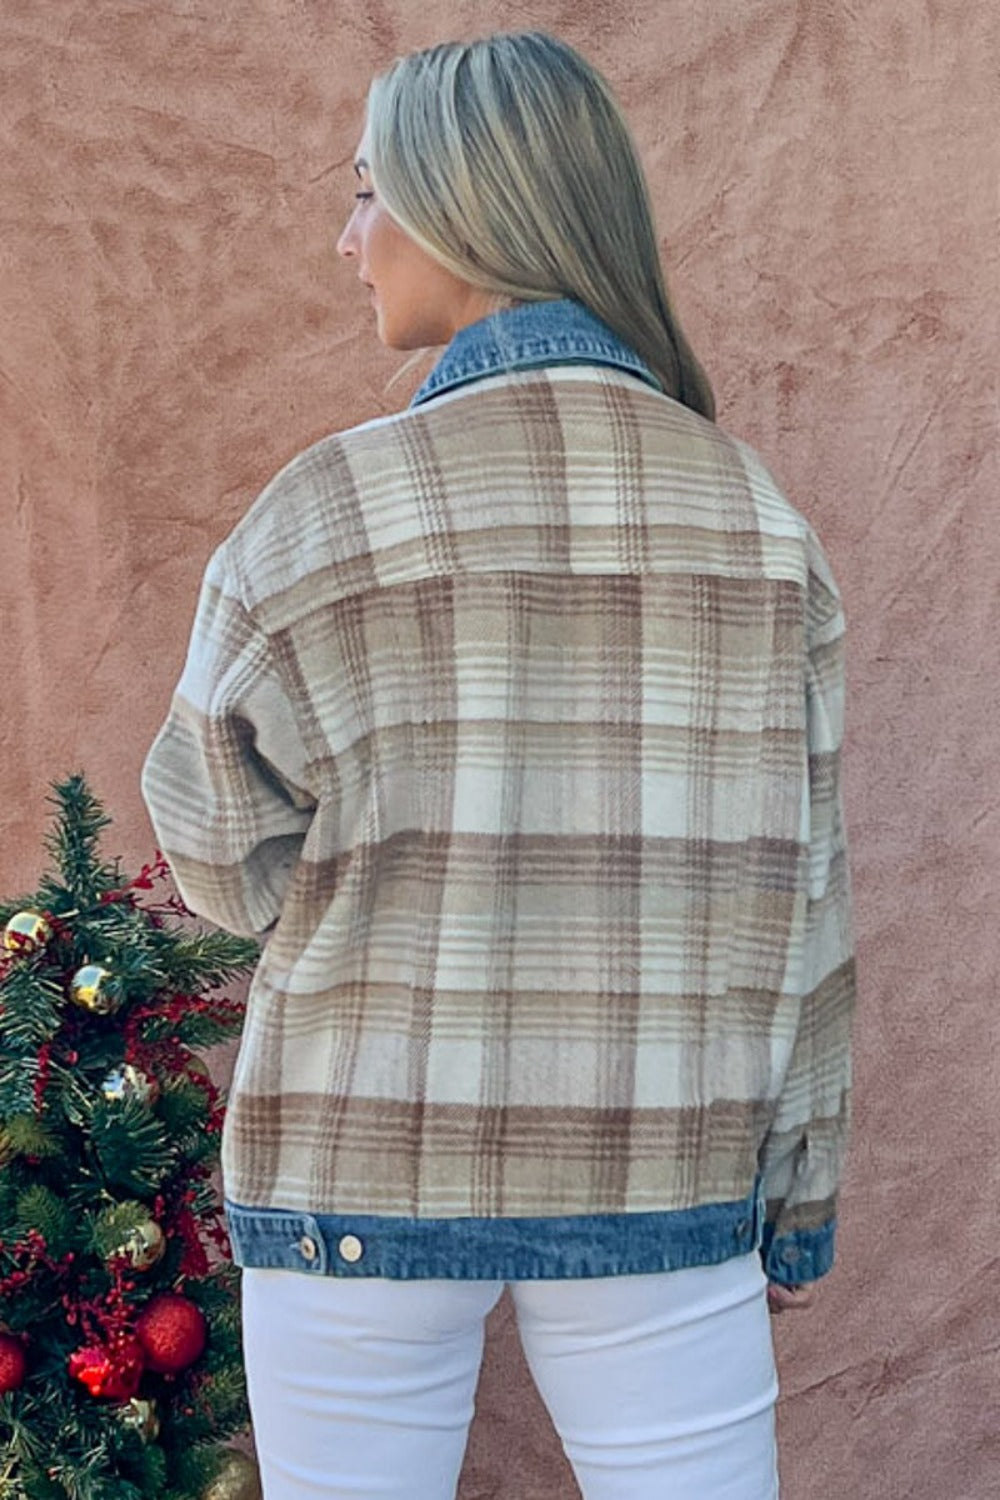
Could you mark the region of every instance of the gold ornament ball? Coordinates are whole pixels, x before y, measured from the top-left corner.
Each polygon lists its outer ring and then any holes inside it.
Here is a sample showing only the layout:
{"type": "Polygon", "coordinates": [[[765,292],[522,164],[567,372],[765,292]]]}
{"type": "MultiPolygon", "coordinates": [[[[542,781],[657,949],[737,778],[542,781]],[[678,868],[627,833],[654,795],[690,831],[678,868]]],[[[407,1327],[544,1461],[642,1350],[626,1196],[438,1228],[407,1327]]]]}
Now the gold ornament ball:
{"type": "Polygon", "coordinates": [[[155,1442],[160,1430],[160,1423],[155,1400],[150,1400],[134,1397],[119,1409],[117,1415],[121,1425],[138,1433],[144,1443],[155,1442]]]}
{"type": "Polygon", "coordinates": [[[203,1493],[202,1500],[262,1500],[262,1491],[258,1469],[254,1460],[240,1450],[228,1450],[223,1462],[221,1470],[203,1493]]]}
{"type": "Polygon", "coordinates": [[[32,911],[22,911],[13,915],[6,924],[3,936],[3,946],[6,951],[23,956],[31,955],[44,947],[52,937],[53,931],[49,921],[42,915],[32,911]]]}
{"type": "Polygon", "coordinates": [[[96,964],[87,964],[76,971],[71,982],[71,998],[75,1004],[93,1013],[105,1015],[111,1014],[119,1008],[120,1002],[119,998],[110,996],[106,985],[111,973],[105,968],[96,964]]]}
{"type": "Polygon", "coordinates": [[[104,1080],[101,1086],[102,1093],[107,1102],[116,1103],[136,1099],[147,1105],[154,1105],[161,1092],[159,1082],[131,1064],[123,1064],[112,1071],[104,1080]]]}
{"type": "Polygon", "coordinates": [[[131,1231],[127,1236],[122,1246],[114,1253],[118,1256],[126,1256],[134,1270],[142,1272],[150,1269],[157,1264],[164,1254],[166,1246],[166,1238],[159,1224],[152,1220],[147,1220],[131,1231]]]}

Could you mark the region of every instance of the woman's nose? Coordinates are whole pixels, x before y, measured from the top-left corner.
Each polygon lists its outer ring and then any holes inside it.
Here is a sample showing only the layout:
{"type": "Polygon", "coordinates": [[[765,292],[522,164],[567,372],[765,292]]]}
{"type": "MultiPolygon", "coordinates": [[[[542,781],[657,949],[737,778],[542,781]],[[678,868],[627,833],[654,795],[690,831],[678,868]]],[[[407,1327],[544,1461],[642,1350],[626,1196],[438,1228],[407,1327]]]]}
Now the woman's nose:
{"type": "Polygon", "coordinates": [[[354,216],[353,211],[336,242],[336,250],[339,255],[345,258],[350,258],[357,254],[356,236],[353,232],[354,216]]]}

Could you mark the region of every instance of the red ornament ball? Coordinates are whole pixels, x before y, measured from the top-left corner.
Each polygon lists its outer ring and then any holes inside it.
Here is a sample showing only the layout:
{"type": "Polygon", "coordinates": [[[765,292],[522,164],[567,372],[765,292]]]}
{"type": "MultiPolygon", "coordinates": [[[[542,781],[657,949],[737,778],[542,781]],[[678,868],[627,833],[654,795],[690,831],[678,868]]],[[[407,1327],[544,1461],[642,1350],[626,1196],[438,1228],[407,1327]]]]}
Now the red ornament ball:
{"type": "Polygon", "coordinates": [[[27,1360],[24,1345],[20,1339],[8,1332],[0,1332],[0,1395],[19,1388],[23,1382],[26,1372],[27,1360]]]}
{"type": "Polygon", "coordinates": [[[208,1337],[204,1315],[198,1307],[180,1294],[162,1293],[151,1299],[136,1321],[136,1332],[144,1350],[148,1368],[159,1373],[176,1374],[191,1365],[203,1352],[208,1337]]]}

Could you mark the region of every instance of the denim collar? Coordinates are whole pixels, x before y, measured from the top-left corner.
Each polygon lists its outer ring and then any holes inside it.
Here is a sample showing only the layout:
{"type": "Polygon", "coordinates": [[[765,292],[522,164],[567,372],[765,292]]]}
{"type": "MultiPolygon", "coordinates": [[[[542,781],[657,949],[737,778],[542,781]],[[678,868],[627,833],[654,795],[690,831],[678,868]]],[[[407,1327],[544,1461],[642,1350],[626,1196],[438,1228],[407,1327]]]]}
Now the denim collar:
{"type": "Polygon", "coordinates": [[[458,386],[492,375],[537,367],[576,363],[603,365],[626,370],[660,391],[663,387],[639,356],[609,327],[576,300],[560,299],[525,303],[492,314],[458,331],[409,403],[411,408],[458,386]]]}

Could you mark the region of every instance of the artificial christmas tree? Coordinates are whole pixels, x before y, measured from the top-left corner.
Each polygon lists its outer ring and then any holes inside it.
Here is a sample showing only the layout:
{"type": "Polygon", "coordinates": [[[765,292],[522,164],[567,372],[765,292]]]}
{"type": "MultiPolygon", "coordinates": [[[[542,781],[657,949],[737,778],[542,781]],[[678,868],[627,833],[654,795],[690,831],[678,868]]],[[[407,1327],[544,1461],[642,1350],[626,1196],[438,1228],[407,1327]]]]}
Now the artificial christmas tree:
{"type": "Polygon", "coordinates": [[[100,855],[99,838],[109,821],[80,776],[54,787],[57,817],[47,845],[55,866],[32,897],[0,907],[4,951],[0,963],[0,1496],[14,1500],[203,1500],[238,1472],[246,1495],[256,1492],[252,1463],[221,1444],[247,1424],[236,1284],[212,1173],[217,1161],[223,1101],[195,1053],[238,1033],[243,1009],[222,987],[252,967],[257,949],[244,939],[192,930],[177,897],[155,897],[167,867],[159,858],[131,881],[100,855]]]}

